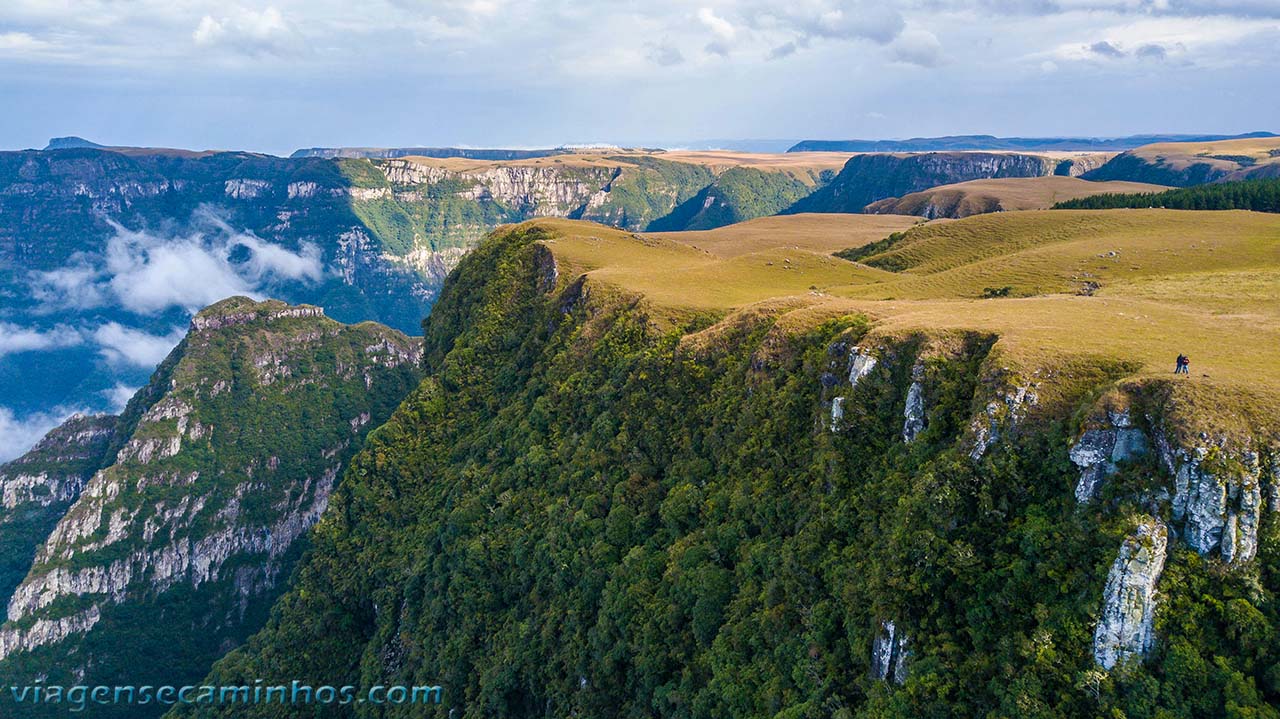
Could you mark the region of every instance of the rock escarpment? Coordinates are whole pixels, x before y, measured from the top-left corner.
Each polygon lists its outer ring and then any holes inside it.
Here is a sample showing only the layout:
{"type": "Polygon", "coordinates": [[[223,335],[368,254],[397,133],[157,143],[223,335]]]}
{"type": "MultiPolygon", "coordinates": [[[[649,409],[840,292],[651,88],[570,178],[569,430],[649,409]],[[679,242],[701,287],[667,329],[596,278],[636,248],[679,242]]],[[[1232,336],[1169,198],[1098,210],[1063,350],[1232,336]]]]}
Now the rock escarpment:
{"type": "Polygon", "coordinates": [[[1144,432],[1133,425],[1129,409],[1107,409],[1104,421],[1097,426],[1084,431],[1070,450],[1069,456],[1072,462],[1080,468],[1080,476],[1074,492],[1078,502],[1087,503],[1095,497],[1103,480],[1117,471],[1119,463],[1132,460],[1148,452],[1148,441],[1144,432]]]}
{"type": "Polygon", "coordinates": [[[262,622],[262,613],[299,556],[305,535],[324,511],[346,461],[416,382],[421,350],[415,341],[393,330],[370,323],[347,327],[324,317],[322,309],[232,298],[205,310],[192,321],[191,331],[125,409],[105,460],[41,544],[29,572],[8,600],[8,620],[0,629],[0,675],[9,676],[32,670],[105,681],[138,679],[116,675],[132,652],[164,652],[164,664],[130,669],[143,674],[165,672],[190,679],[229,644],[237,642],[262,622]],[[160,626],[139,625],[151,610],[166,617],[160,626]]]}
{"type": "Polygon", "coordinates": [[[1139,520],[1136,530],[1123,541],[1109,574],[1096,627],[1093,652],[1097,665],[1108,670],[1129,660],[1147,660],[1158,642],[1153,620],[1160,600],[1159,578],[1171,549],[1181,546],[1194,551],[1216,565],[1212,572],[1247,577],[1257,570],[1251,563],[1257,556],[1267,513],[1279,509],[1280,475],[1265,459],[1275,449],[1264,441],[1188,432],[1171,410],[1162,390],[1136,385],[1102,398],[1068,453],[1079,472],[1074,494],[1080,506],[1094,505],[1105,483],[1128,465],[1134,466],[1124,492],[1109,503],[1133,503],[1152,514],[1139,520]],[[1143,461],[1154,452],[1154,461],[1143,461]]]}
{"type": "MultiPolygon", "coordinates": [[[[1191,706],[1208,716],[1226,715],[1228,704],[1266,709],[1265,667],[1240,640],[1274,646],[1274,615],[1265,601],[1274,579],[1238,577],[1238,568],[1181,548],[1152,552],[1160,532],[1130,539],[1136,514],[1165,518],[1159,497],[1116,498],[1127,487],[1143,493],[1165,479],[1152,462],[1118,464],[1105,500],[1079,505],[1073,495],[1081,469],[1069,459],[1070,440],[1083,429],[1115,428],[1110,418],[1080,425],[1077,416],[1134,371],[1122,362],[1072,356],[1041,367],[982,333],[904,328],[853,314],[849,303],[798,299],[754,305],[709,323],[663,309],[567,262],[555,223],[533,223],[495,234],[464,261],[427,325],[424,383],[355,458],[316,536],[312,553],[265,631],[217,663],[208,681],[216,685],[323,675],[356,685],[429,679],[446,687],[444,713],[504,716],[777,716],[781,712],[820,716],[1126,716],[1191,706]],[[1099,670],[1093,649],[1100,615],[1099,654],[1137,659],[1148,647],[1170,643],[1133,672],[1099,670]],[[906,396],[919,381],[927,425],[908,445],[902,441],[906,396]],[[1158,598],[1198,620],[1148,623],[1158,598]],[[994,413],[999,437],[971,462],[977,426],[989,428],[994,413]],[[1013,432],[1001,423],[1012,402],[1020,414],[1013,432]]],[[[1141,428],[1175,426],[1140,402],[1129,416],[1141,428]]],[[[191,707],[181,715],[232,716],[216,708],[191,707]]]]}
{"type": "Polygon", "coordinates": [[[1168,540],[1166,526],[1158,519],[1149,517],[1144,519],[1122,545],[1108,575],[1100,617],[1094,634],[1093,655],[1098,665],[1108,670],[1129,659],[1147,657],[1153,648],[1155,639],[1156,586],[1165,565],[1168,540]]]}
{"type": "Polygon", "coordinates": [[[882,621],[872,647],[872,663],[871,674],[874,679],[881,681],[889,681],[895,684],[901,684],[906,681],[908,672],[909,642],[905,632],[900,631],[894,621],[882,621]]]}
{"type": "Polygon", "coordinates": [[[986,178],[1019,177],[1042,177],[1056,174],[1059,162],[1048,157],[1012,153],[953,152],[947,153],[895,154],[869,154],[853,156],[830,183],[794,204],[787,212],[835,212],[860,213],[871,203],[891,197],[897,197],[939,186],[986,178]]]}
{"type": "Polygon", "coordinates": [[[37,549],[62,515],[79,496],[92,475],[107,462],[117,423],[116,418],[108,415],[92,416],[74,415],[49,433],[26,454],[0,467],[0,604],[7,606],[11,593],[28,571],[37,549]]]}

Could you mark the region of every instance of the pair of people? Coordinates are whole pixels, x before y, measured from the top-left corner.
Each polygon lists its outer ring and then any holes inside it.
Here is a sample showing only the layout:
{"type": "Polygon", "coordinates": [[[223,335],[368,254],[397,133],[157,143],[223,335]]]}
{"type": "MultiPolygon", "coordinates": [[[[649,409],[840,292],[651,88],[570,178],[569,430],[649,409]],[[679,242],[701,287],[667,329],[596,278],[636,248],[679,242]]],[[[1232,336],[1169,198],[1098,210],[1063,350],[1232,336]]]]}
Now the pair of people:
{"type": "Polygon", "coordinates": [[[1189,358],[1183,354],[1179,354],[1176,361],[1175,374],[1189,374],[1189,358]]]}

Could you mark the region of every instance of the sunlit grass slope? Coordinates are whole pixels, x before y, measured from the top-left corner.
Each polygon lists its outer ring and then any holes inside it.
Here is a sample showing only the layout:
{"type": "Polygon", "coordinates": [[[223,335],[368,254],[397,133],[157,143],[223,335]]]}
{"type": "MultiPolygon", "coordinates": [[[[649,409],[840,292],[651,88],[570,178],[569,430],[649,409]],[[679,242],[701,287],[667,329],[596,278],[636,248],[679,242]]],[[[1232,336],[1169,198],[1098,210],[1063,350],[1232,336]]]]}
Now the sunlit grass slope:
{"type": "Polygon", "coordinates": [[[1096,182],[1066,176],[1048,176],[1025,178],[994,178],[944,185],[896,198],[890,198],[869,204],[864,211],[875,214],[887,213],[933,217],[966,217],[971,215],[1002,211],[1048,209],[1058,202],[1107,193],[1152,193],[1169,189],[1160,185],[1122,181],[1096,182]]]}
{"type": "Polygon", "coordinates": [[[656,313],[712,312],[722,315],[754,305],[790,307],[797,317],[819,318],[842,313],[864,313],[875,321],[874,333],[883,335],[960,330],[995,332],[1001,359],[1029,370],[1092,357],[1119,359],[1137,368],[1134,377],[1170,375],[1175,354],[1186,353],[1194,360],[1185,391],[1206,401],[1224,388],[1263,415],[1280,407],[1280,251],[1280,217],[1262,213],[1143,210],[1002,213],[922,224],[906,231],[886,249],[852,262],[833,256],[838,249],[867,245],[911,225],[911,217],[806,215],[759,220],[706,232],[639,235],[571,221],[542,221],[559,235],[549,243],[563,274],[587,273],[588,277],[643,296],[656,313]]]}

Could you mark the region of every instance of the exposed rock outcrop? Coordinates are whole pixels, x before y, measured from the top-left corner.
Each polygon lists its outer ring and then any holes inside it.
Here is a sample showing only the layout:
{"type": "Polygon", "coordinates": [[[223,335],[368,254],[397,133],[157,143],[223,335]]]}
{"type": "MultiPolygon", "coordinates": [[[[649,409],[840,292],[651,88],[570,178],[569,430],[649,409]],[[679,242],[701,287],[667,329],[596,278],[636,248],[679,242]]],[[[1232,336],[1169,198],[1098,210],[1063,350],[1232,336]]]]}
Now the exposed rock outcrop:
{"type": "Polygon", "coordinates": [[[875,368],[878,363],[877,357],[867,349],[855,345],[850,352],[848,379],[850,385],[854,387],[875,368]]]}
{"type": "Polygon", "coordinates": [[[974,418],[971,426],[974,436],[974,443],[969,455],[971,460],[977,461],[1007,433],[1015,430],[1029,409],[1038,403],[1038,397],[1033,384],[1017,384],[1008,387],[986,405],[982,414],[974,418]]]}
{"type": "Polygon", "coordinates": [[[905,633],[900,631],[893,620],[880,622],[880,627],[872,645],[871,674],[874,679],[901,684],[905,682],[908,673],[907,664],[910,652],[908,638],[905,633]]]}
{"type": "Polygon", "coordinates": [[[902,432],[903,443],[911,443],[925,428],[925,412],[923,390],[924,365],[918,362],[912,368],[912,380],[907,393],[904,410],[904,422],[902,432]]]}
{"type": "Polygon", "coordinates": [[[1176,446],[1164,432],[1156,434],[1156,445],[1161,462],[1174,479],[1172,510],[1173,524],[1182,540],[1202,555],[1218,554],[1227,563],[1242,563],[1251,560],[1257,552],[1259,527],[1264,509],[1264,488],[1268,496],[1274,497],[1280,476],[1275,474],[1275,467],[1264,468],[1256,451],[1246,449],[1233,452],[1224,447],[1205,443],[1190,447],[1176,446]]]}
{"type": "Polygon", "coordinates": [[[1154,646],[1154,618],[1156,607],[1156,585],[1163,570],[1167,551],[1167,528],[1158,518],[1146,517],[1123,543],[1108,575],[1101,612],[1094,636],[1093,652],[1096,663],[1107,671],[1130,658],[1146,658],[1154,646]]]}
{"type": "Polygon", "coordinates": [[[78,496],[89,476],[95,471],[114,435],[116,418],[110,415],[88,416],[76,414],[52,430],[24,455],[0,467],[0,509],[13,510],[24,504],[47,506],[55,503],[72,501],[78,496]]]}
{"type": "Polygon", "coordinates": [[[116,432],[117,418],[109,415],[93,416],[74,415],[52,430],[26,454],[0,467],[0,540],[4,551],[0,553],[0,620],[14,589],[30,569],[37,549],[69,507],[80,496],[95,471],[111,461],[108,456],[116,432]]]}
{"type": "Polygon", "coordinates": [[[1085,430],[1072,447],[1069,453],[1070,460],[1081,469],[1074,495],[1079,503],[1087,503],[1096,496],[1103,480],[1118,470],[1118,463],[1131,460],[1145,454],[1149,446],[1145,433],[1134,425],[1128,409],[1107,409],[1105,420],[1096,426],[1085,430]]]}

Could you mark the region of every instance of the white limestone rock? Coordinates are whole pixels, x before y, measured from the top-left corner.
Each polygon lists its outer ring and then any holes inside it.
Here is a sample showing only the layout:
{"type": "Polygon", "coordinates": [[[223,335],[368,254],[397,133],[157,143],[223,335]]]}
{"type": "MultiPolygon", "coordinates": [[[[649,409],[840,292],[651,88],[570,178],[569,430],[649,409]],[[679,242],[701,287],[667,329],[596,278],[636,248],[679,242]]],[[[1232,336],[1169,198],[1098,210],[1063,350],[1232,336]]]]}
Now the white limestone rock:
{"type": "Polygon", "coordinates": [[[890,681],[896,684],[903,684],[907,677],[907,661],[910,653],[908,639],[904,632],[900,632],[893,621],[880,621],[880,630],[874,640],[872,648],[871,674],[873,678],[882,681],[890,681]]]}
{"type": "Polygon", "coordinates": [[[1130,658],[1147,658],[1154,645],[1154,618],[1157,601],[1156,586],[1165,564],[1168,532],[1164,522],[1148,516],[1123,543],[1108,575],[1101,614],[1094,635],[1093,652],[1096,663],[1107,671],[1130,658]]]}
{"type": "Polygon", "coordinates": [[[1143,431],[1133,425],[1128,409],[1108,411],[1106,424],[1083,432],[1069,452],[1070,460],[1081,469],[1074,495],[1079,503],[1087,503],[1096,497],[1102,482],[1117,471],[1119,462],[1132,460],[1149,452],[1149,444],[1143,431]]]}

